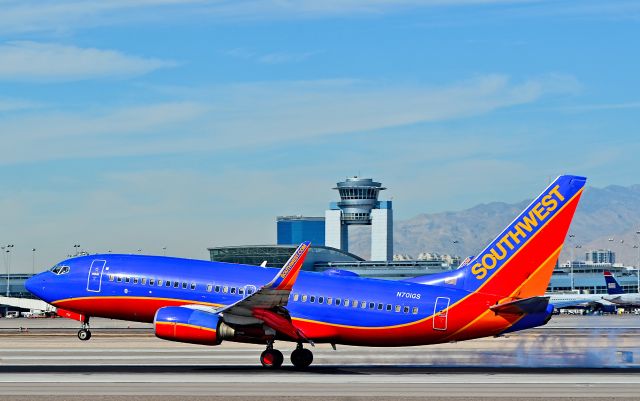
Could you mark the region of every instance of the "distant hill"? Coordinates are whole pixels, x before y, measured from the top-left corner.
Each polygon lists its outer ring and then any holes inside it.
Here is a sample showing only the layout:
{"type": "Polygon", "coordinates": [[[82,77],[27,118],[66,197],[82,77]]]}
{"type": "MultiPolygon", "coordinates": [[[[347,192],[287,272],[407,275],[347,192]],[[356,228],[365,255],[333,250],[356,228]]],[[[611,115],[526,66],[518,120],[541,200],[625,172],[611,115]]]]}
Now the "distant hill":
{"type": "MultiPolygon", "coordinates": [[[[408,254],[414,256],[424,251],[468,256],[476,254],[487,244],[529,204],[532,200],[524,200],[515,204],[496,202],[478,205],[466,210],[418,215],[408,220],[396,221],[394,229],[394,253],[408,254]]],[[[613,185],[603,188],[586,187],[570,230],[576,236],[566,241],[561,260],[567,260],[571,255],[571,251],[575,252],[576,259],[584,259],[584,251],[596,248],[609,248],[617,252],[618,260],[626,264],[637,264],[638,250],[633,248],[639,239],[635,232],[640,229],[640,184],[626,187],[613,185]],[[582,248],[574,248],[579,244],[582,248]]],[[[361,228],[350,233],[351,251],[366,258],[370,255],[368,230],[361,228]]]]}

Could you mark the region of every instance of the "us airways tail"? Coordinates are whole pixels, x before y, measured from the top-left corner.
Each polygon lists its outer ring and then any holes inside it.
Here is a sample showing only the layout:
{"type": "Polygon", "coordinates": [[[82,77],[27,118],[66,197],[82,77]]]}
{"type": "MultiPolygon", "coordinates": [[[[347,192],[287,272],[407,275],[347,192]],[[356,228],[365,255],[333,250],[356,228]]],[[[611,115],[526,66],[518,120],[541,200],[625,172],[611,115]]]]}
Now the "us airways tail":
{"type": "Polygon", "coordinates": [[[608,271],[604,271],[604,276],[607,287],[607,293],[610,295],[616,295],[625,294],[624,290],[623,289],[615,278],[612,273],[608,271]]]}
{"type": "Polygon", "coordinates": [[[408,281],[432,285],[457,287],[472,292],[480,292],[504,296],[506,301],[541,296],[545,293],[586,181],[584,177],[564,175],[554,180],[537,198],[484,249],[460,268],[454,271],[409,279],[408,281]]]}

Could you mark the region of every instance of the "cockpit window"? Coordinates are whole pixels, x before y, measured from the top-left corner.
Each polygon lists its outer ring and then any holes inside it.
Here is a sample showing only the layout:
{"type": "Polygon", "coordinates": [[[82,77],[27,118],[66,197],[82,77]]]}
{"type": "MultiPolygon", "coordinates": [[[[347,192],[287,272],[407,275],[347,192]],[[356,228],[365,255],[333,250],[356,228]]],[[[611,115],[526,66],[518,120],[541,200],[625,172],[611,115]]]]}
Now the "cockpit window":
{"type": "Polygon", "coordinates": [[[61,265],[57,265],[50,269],[50,271],[57,275],[60,275],[69,273],[70,269],[70,267],[69,266],[61,265]]]}

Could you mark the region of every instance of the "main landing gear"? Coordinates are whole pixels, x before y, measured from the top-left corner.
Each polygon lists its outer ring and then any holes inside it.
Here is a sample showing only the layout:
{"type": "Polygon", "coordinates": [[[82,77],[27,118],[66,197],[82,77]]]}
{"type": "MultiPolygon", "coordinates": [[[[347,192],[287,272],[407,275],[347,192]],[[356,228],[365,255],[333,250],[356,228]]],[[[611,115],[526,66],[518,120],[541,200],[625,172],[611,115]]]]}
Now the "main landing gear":
{"type": "Polygon", "coordinates": [[[82,324],[82,328],[78,331],[77,335],[80,340],[82,341],[86,341],[90,339],[91,337],[91,332],[89,328],[89,322],[88,317],[82,324]]]}
{"type": "MultiPolygon", "coordinates": [[[[267,349],[260,355],[260,361],[263,367],[271,369],[276,369],[281,367],[284,360],[283,354],[278,350],[273,348],[273,341],[267,345],[267,349]]],[[[291,361],[294,366],[299,369],[304,369],[311,365],[314,356],[310,350],[303,348],[302,344],[298,343],[297,347],[291,354],[291,361]]]]}
{"type": "Polygon", "coordinates": [[[308,349],[303,348],[302,344],[298,343],[297,347],[291,354],[291,362],[295,367],[300,369],[304,369],[311,365],[313,358],[313,353],[308,349]]]}
{"type": "Polygon", "coordinates": [[[260,357],[260,361],[262,365],[266,368],[275,369],[280,368],[284,360],[283,354],[278,350],[273,348],[273,344],[272,342],[267,345],[267,350],[263,351],[260,357]]]}

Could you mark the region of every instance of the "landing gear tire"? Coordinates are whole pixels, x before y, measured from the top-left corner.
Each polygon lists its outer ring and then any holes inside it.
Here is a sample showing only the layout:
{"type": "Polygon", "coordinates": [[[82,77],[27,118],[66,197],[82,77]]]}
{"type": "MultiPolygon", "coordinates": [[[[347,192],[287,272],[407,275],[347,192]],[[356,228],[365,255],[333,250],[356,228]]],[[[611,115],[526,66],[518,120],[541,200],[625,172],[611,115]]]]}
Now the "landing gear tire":
{"type": "Polygon", "coordinates": [[[300,347],[291,353],[291,361],[294,366],[299,369],[304,369],[311,365],[313,358],[313,354],[310,350],[300,347]]]}
{"type": "Polygon", "coordinates": [[[263,367],[273,369],[280,368],[284,360],[283,354],[279,350],[275,349],[267,349],[262,353],[260,357],[260,361],[263,367]]]}
{"type": "Polygon", "coordinates": [[[82,341],[86,341],[90,339],[91,337],[91,331],[87,329],[80,329],[77,334],[78,338],[82,341]]]}

